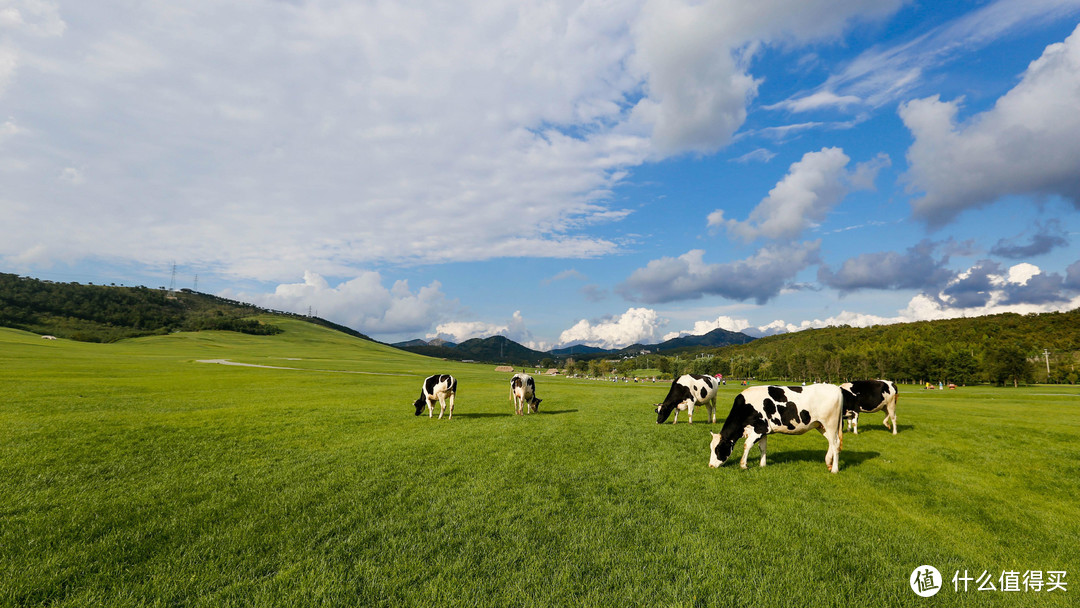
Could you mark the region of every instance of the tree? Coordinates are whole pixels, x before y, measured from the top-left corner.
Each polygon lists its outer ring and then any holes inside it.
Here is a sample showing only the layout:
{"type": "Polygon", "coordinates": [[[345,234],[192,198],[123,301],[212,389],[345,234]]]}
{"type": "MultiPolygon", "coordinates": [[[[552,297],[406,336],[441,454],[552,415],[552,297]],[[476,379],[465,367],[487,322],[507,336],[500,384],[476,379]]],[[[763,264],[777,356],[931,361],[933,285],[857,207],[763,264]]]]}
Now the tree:
{"type": "Polygon", "coordinates": [[[1020,382],[1029,382],[1032,376],[1032,368],[1023,349],[1019,346],[1014,344],[1006,344],[987,349],[984,359],[984,369],[992,383],[1003,385],[1010,380],[1015,388],[1020,382]]]}

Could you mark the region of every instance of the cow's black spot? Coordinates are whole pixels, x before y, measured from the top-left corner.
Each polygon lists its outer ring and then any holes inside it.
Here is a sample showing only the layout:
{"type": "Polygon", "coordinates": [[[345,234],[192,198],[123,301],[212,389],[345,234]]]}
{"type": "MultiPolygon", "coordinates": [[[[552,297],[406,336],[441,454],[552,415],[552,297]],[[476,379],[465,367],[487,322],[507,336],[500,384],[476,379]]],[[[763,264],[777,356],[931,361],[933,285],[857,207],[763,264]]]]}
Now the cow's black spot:
{"type": "Polygon", "coordinates": [[[788,400],[785,392],[783,387],[775,386],[768,386],[768,392],[769,396],[775,401],[780,403],[785,402],[788,400]]]}
{"type": "Polygon", "coordinates": [[[708,393],[706,387],[701,387],[700,392],[701,399],[705,399],[706,398],[708,393]]]}
{"type": "Polygon", "coordinates": [[[776,406],[772,400],[768,398],[763,399],[763,407],[764,411],[769,418],[773,417],[777,410],[776,406]]]}
{"type": "Polygon", "coordinates": [[[769,428],[767,421],[758,413],[755,413],[757,414],[753,417],[752,424],[754,430],[757,434],[762,435],[768,434],[769,428]]]}
{"type": "Polygon", "coordinates": [[[425,381],[424,388],[426,394],[430,395],[434,393],[435,387],[441,380],[441,377],[438,375],[433,375],[428,377],[425,381]]]}
{"type": "Polygon", "coordinates": [[[810,424],[811,416],[808,410],[802,410],[800,413],[800,418],[804,426],[810,424]]]}
{"type": "Polygon", "coordinates": [[[796,393],[801,393],[803,389],[802,388],[801,386],[788,386],[790,387],[786,387],[788,391],[789,390],[796,393]]]}
{"type": "Polygon", "coordinates": [[[789,430],[794,430],[798,421],[799,411],[797,406],[792,402],[788,402],[779,407],[780,416],[785,426],[787,426],[789,430]]]}

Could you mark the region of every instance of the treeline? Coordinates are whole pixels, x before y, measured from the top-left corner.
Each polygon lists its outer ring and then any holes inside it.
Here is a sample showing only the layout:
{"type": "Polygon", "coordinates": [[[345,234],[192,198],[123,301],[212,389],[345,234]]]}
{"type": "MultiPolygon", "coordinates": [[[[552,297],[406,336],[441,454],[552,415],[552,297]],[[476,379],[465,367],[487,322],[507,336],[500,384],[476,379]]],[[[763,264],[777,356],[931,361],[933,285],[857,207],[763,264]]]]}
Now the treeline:
{"type": "Polygon", "coordinates": [[[171,292],[143,287],[120,287],[48,282],[0,272],[0,326],[8,327],[75,340],[94,342],[110,342],[126,338],[169,333],[175,331],[223,330],[258,335],[271,335],[283,331],[278,327],[249,318],[262,312],[257,307],[193,292],[171,292]]]}
{"type": "Polygon", "coordinates": [[[636,368],[657,368],[668,378],[684,373],[719,374],[734,378],[750,378],[782,382],[840,382],[863,378],[886,378],[902,382],[963,385],[984,382],[1015,385],[1022,383],[1040,382],[1076,384],[1080,376],[1080,312],[1074,311],[1024,315],[1007,314],[859,328],[845,326],[811,330],[762,338],[747,344],[706,350],[696,354],[677,357],[640,357],[635,362],[636,368]]]}

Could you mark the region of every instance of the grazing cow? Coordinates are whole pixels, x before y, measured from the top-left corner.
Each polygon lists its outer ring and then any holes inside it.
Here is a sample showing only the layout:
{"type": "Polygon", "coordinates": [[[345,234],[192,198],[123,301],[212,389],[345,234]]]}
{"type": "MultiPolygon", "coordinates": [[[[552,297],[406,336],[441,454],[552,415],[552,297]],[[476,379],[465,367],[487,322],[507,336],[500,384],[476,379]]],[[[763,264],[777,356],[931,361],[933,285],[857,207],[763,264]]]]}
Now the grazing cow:
{"type": "Polygon", "coordinates": [[[514,402],[517,414],[522,416],[524,408],[525,413],[536,413],[542,400],[537,398],[535,394],[536,390],[534,380],[529,374],[519,373],[514,375],[510,382],[510,399],[514,402]],[[528,404],[527,408],[524,407],[528,404]]]}
{"type": "Polygon", "coordinates": [[[749,451],[755,442],[760,442],[761,455],[760,466],[766,466],[766,436],[771,433],[802,434],[814,427],[825,436],[830,446],[824,460],[832,473],[838,472],[839,453],[842,446],[843,398],[839,387],[829,384],[815,384],[808,386],[757,386],[743,390],[736,398],[720,434],[712,433],[709,466],[715,468],[723,465],[731,453],[738,437],[745,437],[744,451],[739,466],[746,470],[749,451]]]}
{"type": "Polygon", "coordinates": [[[673,381],[668,393],[663,402],[655,405],[655,410],[658,424],[665,422],[674,409],[675,413],[673,424],[677,423],[678,411],[688,411],[689,422],[691,425],[695,405],[704,403],[708,409],[711,423],[715,423],[716,398],[718,382],[714,377],[706,375],[686,374],[673,381]]]}
{"type": "Polygon", "coordinates": [[[840,385],[843,395],[844,416],[848,421],[848,430],[858,435],[857,425],[859,413],[872,413],[885,409],[884,425],[891,430],[893,435],[897,434],[896,417],[896,408],[898,400],[898,391],[893,381],[881,380],[860,380],[840,385]]]}
{"type": "Polygon", "coordinates": [[[430,419],[433,415],[433,406],[435,401],[440,402],[440,420],[449,405],[449,413],[448,420],[452,419],[457,383],[456,379],[451,375],[443,374],[429,376],[423,383],[421,395],[414,403],[416,416],[420,415],[426,403],[430,419]]]}

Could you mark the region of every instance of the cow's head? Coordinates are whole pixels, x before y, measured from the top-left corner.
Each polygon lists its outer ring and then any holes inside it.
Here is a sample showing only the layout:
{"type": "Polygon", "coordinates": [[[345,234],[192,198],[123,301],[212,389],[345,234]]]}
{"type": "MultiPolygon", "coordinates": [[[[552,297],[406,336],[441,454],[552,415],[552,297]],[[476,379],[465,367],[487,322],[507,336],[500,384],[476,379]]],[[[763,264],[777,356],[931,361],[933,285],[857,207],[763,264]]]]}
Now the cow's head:
{"type": "Polygon", "coordinates": [[[418,416],[421,414],[425,406],[425,400],[422,396],[414,402],[415,410],[415,415],[418,416]]]}
{"type": "Polygon", "coordinates": [[[710,448],[709,466],[712,468],[717,468],[723,465],[732,452],[735,442],[734,440],[728,441],[723,440],[722,435],[715,433],[710,433],[712,437],[710,448]]]}
{"type": "Polygon", "coordinates": [[[665,407],[665,404],[661,403],[656,403],[658,404],[654,404],[654,410],[657,415],[657,424],[660,424],[666,421],[674,407],[665,407]]]}
{"type": "Polygon", "coordinates": [[[530,409],[531,413],[537,413],[539,409],[539,406],[542,400],[540,399],[534,398],[530,404],[530,409]]]}

